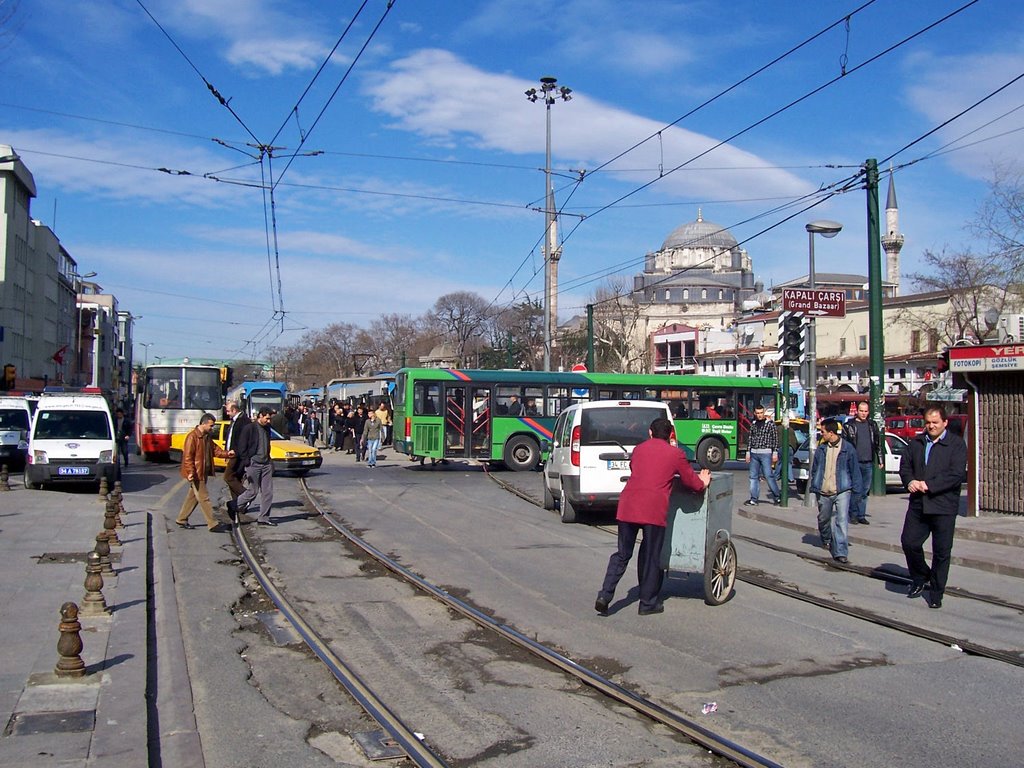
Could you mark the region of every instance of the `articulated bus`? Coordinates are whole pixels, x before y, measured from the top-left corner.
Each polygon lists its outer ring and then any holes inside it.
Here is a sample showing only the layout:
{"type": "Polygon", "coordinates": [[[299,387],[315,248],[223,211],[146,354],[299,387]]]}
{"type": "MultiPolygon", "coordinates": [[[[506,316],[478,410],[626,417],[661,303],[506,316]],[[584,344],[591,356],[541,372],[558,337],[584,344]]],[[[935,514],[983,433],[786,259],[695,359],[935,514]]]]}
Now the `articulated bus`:
{"type": "Polygon", "coordinates": [[[148,461],[166,458],[171,447],[171,434],[186,433],[195,427],[204,413],[208,412],[220,417],[224,402],[221,367],[185,364],[147,366],[140,380],[135,411],[135,432],[137,451],[148,461]]]}
{"type": "Polygon", "coordinates": [[[771,414],[775,408],[778,389],[775,379],[694,375],[648,375],[500,370],[404,369],[397,374],[394,402],[395,449],[415,459],[471,458],[502,463],[514,471],[532,470],[547,454],[557,413],[572,403],[593,400],[658,400],[667,403],[674,416],[677,443],[704,468],[720,469],[726,461],[744,456],[754,407],[762,404],[771,414]]]}
{"type": "Polygon", "coordinates": [[[227,393],[226,400],[233,400],[238,402],[242,412],[251,418],[255,418],[261,408],[268,407],[277,412],[283,412],[288,399],[288,389],[286,384],[272,381],[247,381],[231,388],[227,393]]]}
{"type": "Polygon", "coordinates": [[[333,379],[326,386],[326,399],[328,403],[335,401],[355,406],[360,404],[377,405],[382,400],[388,400],[392,395],[395,384],[395,374],[390,372],[383,372],[374,375],[333,379]]]}

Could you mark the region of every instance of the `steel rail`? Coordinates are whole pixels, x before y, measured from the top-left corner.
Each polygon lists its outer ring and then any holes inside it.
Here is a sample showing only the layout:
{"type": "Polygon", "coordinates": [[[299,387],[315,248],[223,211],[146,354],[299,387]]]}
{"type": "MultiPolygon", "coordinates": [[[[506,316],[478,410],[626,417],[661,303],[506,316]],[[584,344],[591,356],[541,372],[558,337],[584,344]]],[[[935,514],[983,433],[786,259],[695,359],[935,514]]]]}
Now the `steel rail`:
{"type": "MultiPolygon", "coordinates": [[[[425,745],[377,696],[346,663],[333,653],[326,643],[309,625],[270,579],[251,551],[246,535],[239,525],[234,525],[233,536],[244,560],[266,593],[299,634],[310,649],[327,667],[365,712],[381,726],[402,749],[414,764],[423,768],[448,768],[448,764],[425,745]]],[[[306,490],[304,481],[301,486],[306,490]]]]}
{"type": "MultiPolygon", "coordinates": [[[[739,539],[770,550],[793,555],[802,559],[826,565],[836,569],[852,572],[866,577],[891,583],[907,585],[911,582],[910,578],[883,567],[873,568],[848,563],[842,564],[821,556],[779,545],[761,541],[741,534],[733,534],[733,538],[739,539]]],[[[953,586],[947,586],[945,594],[975,601],[1024,613],[1024,604],[1017,603],[988,595],[978,594],[965,589],[953,586]]]]}
{"type": "Polygon", "coordinates": [[[575,677],[593,688],[682,735],[694,743],[745,768],[781,768],[781,765],[705,728],[697,723],[634,693],[523,634],[507,624],[501,624],[482,612],[422,578],[349,530],[335,519],[312,495],[304,479],[300,477],[299,482],[308,502],[337,532],[380,564],[419,589],[485,629],[493,632],[575,677]]]}

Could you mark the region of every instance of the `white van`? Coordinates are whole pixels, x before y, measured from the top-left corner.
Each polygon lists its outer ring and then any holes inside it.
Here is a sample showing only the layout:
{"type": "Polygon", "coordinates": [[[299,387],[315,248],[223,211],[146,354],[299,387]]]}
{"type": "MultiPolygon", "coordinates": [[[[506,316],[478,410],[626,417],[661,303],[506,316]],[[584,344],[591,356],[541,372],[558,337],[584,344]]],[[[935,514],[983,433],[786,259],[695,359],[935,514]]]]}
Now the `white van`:
{"type": "Polygon", "coordinates": [[[110,486],[120,477],[118,457],[112,416],[106,399],[101,394],[44,394],[39,400],[30,431],[27,461],[24,472],[25,487],[39,489],[43,484],[62,482],[89,482],[99,485],[100,478],[105,476],[110,486]]]}
{"type": "Polygon", "coordinates": [[[576,522],[582,511],[614,510],[626,481],[630,475],[629,460],[634,447],[649,438],[649,425],[657,418],[672,419],[669,406],[657,401],[609,400],[573,404],[560,413],[553,429],[553,440],[548,459],[543,466],[544,504],[545,509],[559,509],[562,523],[576,522]]]}
{"type": "Polygon", "coordinates": [[[20,471],[25,464],[32,413],[31,403],[26,397],[4,396],[0,398],[0,465],[7,465],[9,471],[20,471]]]}

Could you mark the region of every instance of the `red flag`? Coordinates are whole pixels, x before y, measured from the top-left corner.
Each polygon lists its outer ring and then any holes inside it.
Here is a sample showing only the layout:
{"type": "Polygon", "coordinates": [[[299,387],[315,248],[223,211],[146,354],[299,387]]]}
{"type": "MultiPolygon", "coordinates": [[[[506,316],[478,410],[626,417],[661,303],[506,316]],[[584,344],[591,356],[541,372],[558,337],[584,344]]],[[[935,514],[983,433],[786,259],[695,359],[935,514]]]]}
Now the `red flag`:
{"type": "Polygon", "coordinates": [[[63,361],[64,355],[68,348],[68,345],[66,344],[59,349],[52,357],[52,360],[59,365],[63,365],[63,361]]]}

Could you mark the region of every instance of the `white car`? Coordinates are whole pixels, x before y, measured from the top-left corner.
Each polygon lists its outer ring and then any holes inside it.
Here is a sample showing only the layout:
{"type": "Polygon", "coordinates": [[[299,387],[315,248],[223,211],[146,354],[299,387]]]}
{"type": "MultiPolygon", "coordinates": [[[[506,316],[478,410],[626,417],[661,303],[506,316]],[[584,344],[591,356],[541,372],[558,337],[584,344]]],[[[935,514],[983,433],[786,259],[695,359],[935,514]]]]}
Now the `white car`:
{"type": "Polygon", "coordinates": [[[629,461],[635,446],[648,439],[650,423],[658,418],[672,419],[668,406],[658,401],[609,400],[578,403],[570,406],[560,413],[554,427],[552,447],[543,468],[544,507],[549,510],[559,508],[562,523],[575,523],[583,511],[615,510],[621,492],[631,473],[629,461]]]}
{"type": "MultiPolygon", "coordinates": [[[[908,447],[907,441],[895,434],[886,431],[885,436],[885,468],[886,486],[901,489],[903,485],[899,475],[900,462],[908,447]]],[[[801,494],[806,492],[808,481],[808,441],[804,440],[792,457],[790,479],[795,481],[797,491],[801,494]]]]}
{"type": "Polygon", "coordinates": [[[78,482],[99,485],[101,477],[106,477],[110,488],[121,475],[113,421],[106,399],[100,394],[75,393],[71,394],[45,394],[41,396],[31,424],[27,460],[24,470],[24,484],[26,488],[38,489],[44,484],[78,482]]]}

